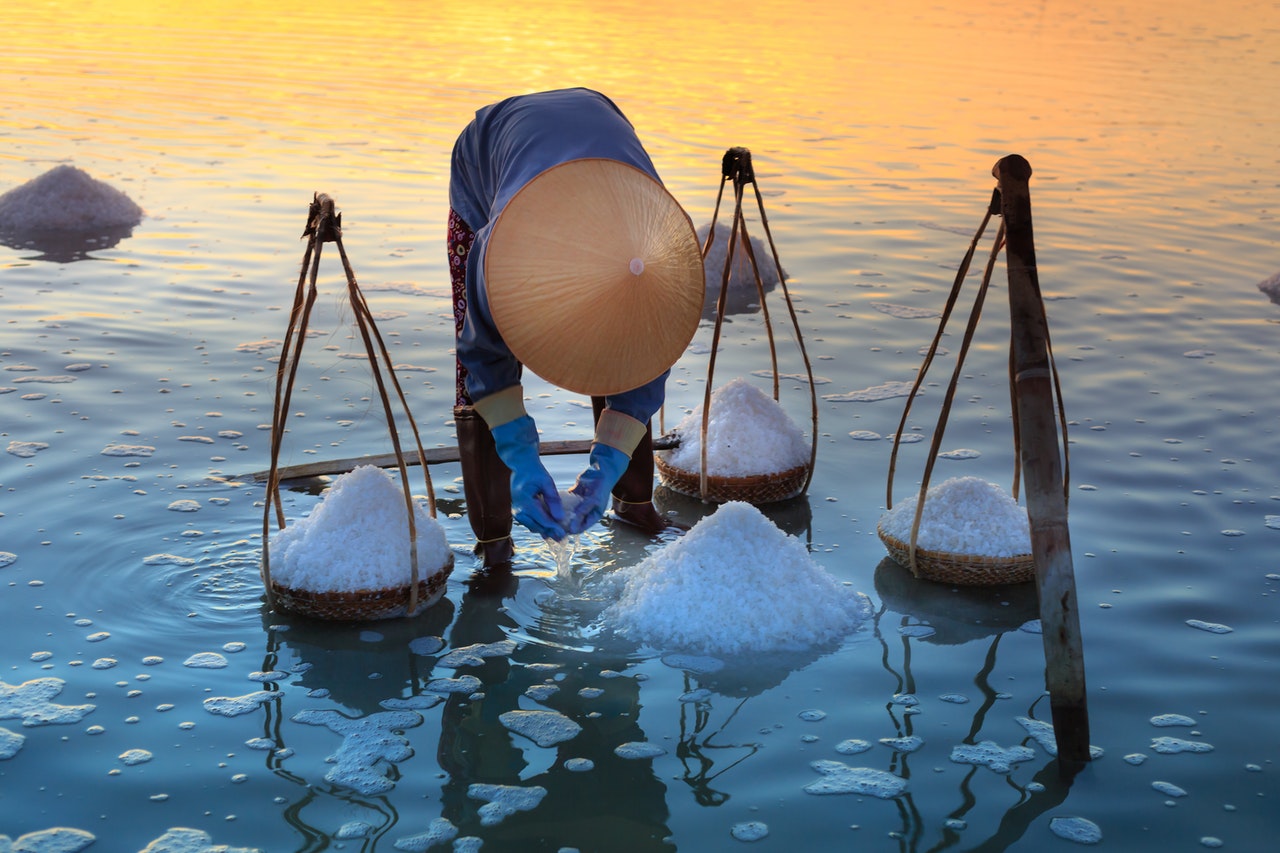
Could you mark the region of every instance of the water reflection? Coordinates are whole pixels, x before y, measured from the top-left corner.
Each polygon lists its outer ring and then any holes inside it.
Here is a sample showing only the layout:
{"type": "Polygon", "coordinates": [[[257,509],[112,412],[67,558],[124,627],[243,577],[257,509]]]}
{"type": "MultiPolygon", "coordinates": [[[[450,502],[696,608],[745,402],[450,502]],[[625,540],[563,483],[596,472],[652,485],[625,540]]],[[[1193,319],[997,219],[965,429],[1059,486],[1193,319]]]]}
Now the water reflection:
{"type": "Polygon", "coordinates": [[[23,260],[34,261],[44,261],[63,264],[96,259],[92,252],[111,250],[122,241],[132,236],[133,226],[97,229],[93,234],[62,230],[38,230],[8,229],[0,230],[0,245],[13,249],[23,254],[23,260]],[[24,254],[30,252],[37,254],[24,254]]]}

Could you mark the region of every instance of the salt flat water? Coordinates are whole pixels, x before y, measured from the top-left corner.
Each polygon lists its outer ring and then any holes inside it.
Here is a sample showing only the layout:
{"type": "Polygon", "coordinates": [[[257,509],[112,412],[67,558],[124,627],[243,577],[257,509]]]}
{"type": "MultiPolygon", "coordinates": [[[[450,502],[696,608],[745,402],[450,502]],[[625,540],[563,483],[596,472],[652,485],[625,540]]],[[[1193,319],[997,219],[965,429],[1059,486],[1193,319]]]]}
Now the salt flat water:
{"type": "MultiPolygon", "coordinates": [[[[0,193],[70,163],[132,197],[147,215],[126,238],[48,246],[0,245],[0,673],[0,832],[23,850],[782,850],[985,851],[1272,849],[1279,830],[1280,396],[1275,393],[1280,309],[1257,285],[1280,272],[1280,9],[1270,2],[777,2],[306,3],[26,2],[6,3],[0,69],[0,193]],[[664,545],[606,525],[583,535],[568,579],[542,544],[522,534],[514,577],[478,576],[456,465],[432,466],[440,516],[457,562],[443,600],[418,619],[329,626],[265,610],[259,576],[263,487],[249,475],[267,467],[274,376],[314,192],[331,194],[343,213],[344,245],[392,353],[427,447],[452,446],[452,331],[444,248],[449,148],[476,108],[511,94],[582,84],[608,93],[632,119],[670,190],[701,226],[713,215],[725,148],[747,146],[819,385],[818,464],[807,496],[765,510],[825,570],[872,601],[873,617],[846,638],[801,650],[718,657],[627,642],[601,620],[607,576],[664,545]],[[889,561],[877,535],[893,433],[960,259],[992,195],[994,162],[1016,152],[1029,160],[1037,255],[1071,431],[1070,518],[1096,760],[1067,785],[1047,751],[1043,648],[1030,587],[977,592],[915,582],[889,561]]],[[[287,464],[361,456],[391,449],[331,249],[281,460],[287,464]]],[[[1007,488],[1014,468],[1006,375],[1008,324],[1002,262],[961,380],[934,477],[980,475],[1007,488]]],[[[959,340],[949,334],[907,428],[926,439],[901,447],[895,496],[917,488],[959,340]]],[[[724,326],[715,383],[770,371],[761,313],[743,309],[724,326]]],[[[548,440],[590,436],[590,404],[530,377],[529,406],[548,440]]],[[[668,382],[668,428],[703,400],[712,331],[705,322],[668,382]]],[[[660,505],[691,525],[715,508],[659,492],[660,505]]],[[[291,518],[314,508],[318,483],[298,483],[284,494],[291,518]]],[[[807,430],[808,388],[791,378],[779,396],[807,430]]],[[[782,323],[780,371],[802,378],[805,369],[782,323]]],[[[547,464],[566,489],[584,460],[562,455],[547,464]]]]}

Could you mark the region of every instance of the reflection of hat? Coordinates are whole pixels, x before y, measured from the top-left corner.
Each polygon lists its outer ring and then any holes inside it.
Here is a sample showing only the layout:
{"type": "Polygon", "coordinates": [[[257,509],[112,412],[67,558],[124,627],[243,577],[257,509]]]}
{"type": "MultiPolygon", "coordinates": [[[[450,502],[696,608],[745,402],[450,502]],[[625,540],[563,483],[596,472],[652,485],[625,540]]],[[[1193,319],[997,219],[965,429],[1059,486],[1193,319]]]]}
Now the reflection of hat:
{"type": "Polygon", "coordinates": [[[696,331],[703,301],[704,275],[699,245],[690,218],[660,183],[635,167],[614,160],[587,158],[569,161],[546,170],[522,187],[505,207],[492,227],[485,260],[486,291],[495,325],[515,357],[543,379],[577,393],[602,396],[632,390],[656,378],[676,362],[696,331]]]}

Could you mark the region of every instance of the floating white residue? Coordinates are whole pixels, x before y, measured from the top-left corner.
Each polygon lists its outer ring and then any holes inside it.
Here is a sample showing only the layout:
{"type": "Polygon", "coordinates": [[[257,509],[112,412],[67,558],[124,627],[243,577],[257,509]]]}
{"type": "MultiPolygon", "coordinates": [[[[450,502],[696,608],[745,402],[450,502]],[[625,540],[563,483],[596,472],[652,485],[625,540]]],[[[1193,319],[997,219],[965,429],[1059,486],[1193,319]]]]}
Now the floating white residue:
{"type": "Polygon", "coordinates": [[[425,689],[433,693],[452,694],[470,694],[480,689],[481,683],[478,677],[471,675],[464,675],[457,678],[444,678],[434,679],[427,684],[425,689]]]}
{"type": "Polygon", "coordinates": [[[435,654],[441,650],[445,644],[443,638],[435,636],[424,636],[413,639],[409,644],[410,651],[417,655],[426,656],[435,654]]]}
{"type": "Polygon", "coordinates": [[[12,455],[21,458],[29,458],[33,457],[41,450],[48,449],[49,445],[43,442],[23,441],[13,440],[9,442],[6,451],[12,455]]]}
{"type": "Polygon", "coordinates": [[[367,796],[386,793],[394,787],[394,782],[386,775],[388,763],[397,763],[411,756],[413,751],[401,731],[421,725],[423,717],[416,712],[403,710],[377,712],[358,719],[351,719],[335,710],[308,709],[296,713],[291,720],[307,725],[322,726],[344,738],[337,751],[325,759],[334,766],[324,775],[326,781],[349,788],[367,796]]]}
{"type": "Polygon", "coordinates": [[[251,713],[264,703],[282,695],[277,691],[256,691],[237,697],[213,697],[203,700],[203,706],[208,712],[221,716],[232,717],[251,713]]]}
{"type": "Polygon", "coordinates": [[[984,766],[999,774],[1009,774],[1014,764],[1032,760],[1036,755],[1030,748],[1019,745],[1005,748],[990,740],[986,740],[974,745],[964,744],[953,747],[950,759],[954,763],[984,766]]]}
{"type": "Polygon", "coordinates": [[[897,752],[906,753],[914,752],[921,748],[924,744],[924,739],[919,736],[902,736],[904,737],[883,738],[879,739],[879,743],[897,752]]]}
{"type": "MultiPolygon", "coordinates": [[[[312,513],[273,535],[270,546],[272,580],[286,587],[312,591],[351,591],[404,587],[410,582],[410,557],[407,518],[403,491],[384,470],[366,464],[336,479],[312,513]]],[[[450,552],[442,526],[415,502],[414,509],[420,577],[426,577],[446,564],[450,552]]]]}
{"type": "Polygon", "coordinates": [[[222,655],[215,652],[200,652],[192,655],[185,660],[183,665],[192,668],[224,668],[228,666],[228,660],[222,655]]]}
{"type": "Polygon", "coordinates": [[[1214,634],[1224,634],[1233,632],[1233,628],[1222,624],[1208,622],[1197,619],[1188,619],[1185,623],[1191,627],[1214,634]]]}
{"type": "Polygon", "coordinates": [[[853,430],[848,435],[855,440],[862,441],[877,441],[882,438],[881,434],[870,430],[853,430]]]}
{"type": "Polygon", "coordinates": [[[855,768],[833,760],[818,760],[809,765],[824,777],[803,787],[806,793],[821,795],[856,794],[873,796],[882,799],[891,799],[905,792],[908,784],[906,780],[885,771],[871,768],[855,768]]]}
{"type": "Polygon", "coordinates": [[[1083,844],[1096,844],[1101,842],[1103,837],[1101,829],[1096,823],[1081,817],[1053,817],[1049,823],[1049,828],[1055,835],[1066,840],[1083,844]]]}
{"type": "Polygon", "coordinates": [[[148,762],[153,759],[153,754],[145,749],[130,749],[119,755],[118,758],[125,766],[134,766],[148,762]]]}
{"type": "Polygon", "coordinates": [[[655,758],[666,754],[666,749],[654,743],[634,741],[621,744],[614,749],[614,753],[621,758],[634,760],[655,758]]]}
{"type": "Polygon", "coordinates": [[[4,845],[2,849],[6,851],[12,850],[18,853],[75,853],[88,847],[96,841],[96,837],[87,831],[68,827],[56,827],[25,834],[12,841],[12,847],[8,837],[0,834],[0,842],[4,845]]]}
{"type": "Polygon", "coordinates": [[[97,230],[133,227],[141,221],[143,213],[140,207],[125,194],[72,165],[62,164],[0,195],[0,230],[93,232],[97,230]]]}
{"type": "MultiPolygon", "coordinates": [[[[801,430],[776,401],[740,376],[712,393],[707,435],[707,473],[714,476],[737,477],[783,472],[809,463],[810,447],[801,430]]],[[[701,459],[703,406],[699,404],[674,427],[681,443],[675,449],[658,451],[660,458],[673,467],[686,471],[701,472],[701,459]]]]}
{"type": "Polygon", "coordinates": [[[1167,796],[1178,798],[1186,797],[1188,795],[1186,790],[1172,783],[1161,781],[1153,781],[1151,787],[1155,790],[1167,796]]]}
{"type": "Polygon", "coordinates": [[[877,302],[871,303],[873,308],[880,312],[899,319],[914,319],[935,318],[941,316],[937,310],[921,308],[890,303],[877,302]]]}
{"type": "Polygon", "coordinates": [[[140,853],[262,853],[258,848],[231,847],[224,845],[214,845],[212,836],[201,830],[180,827],[167,830],[163,835],[141,850],[140,853]]]}
{"type": "Polygon", "coordinates": [[[1175,714],[1164,714],[1155,716],[1150,719],[1152,726],[1163,727],[1172,727],[1176,726],[1189,727],[1193,727],[1197,724],[1194,719],[1185,715],[1175,714]]]}
{"type": "MultiPolygon", "coordinates": [[[[1007,557],[1031,553],[1029,524],[1026,512],[1001,487],[977,477],[957,477],[928,488],[916,542],[919,548],[968,555],[1007,557]]],[[[896,504],[882,516],[879,523],[884,532],[904,542],[910,541],[918,497],[918,492],[896,504]]]]}
{"type": "Polygon", "coordinates": [[[427,710],[443,702],[445,697],[439,694],[427,695],[421,694],[402,698],[390,698],[383,700],[379,703],[381,707],[391,710],[413,710],[418,711],[427,710]]]}
{"type": "Polygon", "coordinates": [[[167,507],[168,510],[178,512],[197,512],[201,508],[199,502],[191,499],[182,499],[171,502],[167,507]]]}
{"type": "Polygon", "coordinates": [[[483,826],[493,826],[510,816],[521,811],[531,811],[538,806],[547,794],[547,789],[540,786],[523,787],[493,784],[475,783],[468,786],[468,798],[484,801],[485,805],[481,806],[478,811],[483,826]]]}
{"type": "Polygon", "coordinates": [[[101,452],[101,455],[115,457],[149,457],[153,455],[156,448],[152,446],[140,445],[116,444],[107,445],[101,452]]]}
{"type": "Polygon", "coordinates": [[[69,724],[79,722],[96,708],[93,704],[77,705],[62,705],[54,703],[52,699],[60,695],[66,683],[60,678],[46,677],[31,680],[18,685],[12,685],[0,680],[0,719],[20,719],[24,728],[54,724],[69,724]]]}
{"type": "Polygon", "coordinates": [[[487,644],[475,644],[453,650],[438,661],[439,666],[449,668],[456,668],[464,666],[477,666],[482,664],[485,658],[510,656],[516,650],[516,643],[512,640],[504,640],[493,643],[487,644]]]}
{"type": "Polygon", "coordinates": [[[813,561],[804,543],[779,529],[755,507],[745,502],[728,502],[698,522],[692,530],[635,565],[615,571],[612,582],[623,586],[614,603],[602,613],[602,620],[623,635],[656,647],[679,649],[702,654],[727,654],[771,650],[795,650],[838,639],[859,627],[872,613],[867,597],[842,584],[813,561]]]}
{"type": "Polygon", "coordinates": [[[426,831],[415,835],[402,837],[396,840],[394,848],[399,851],[406,851],[410,853],[423,853],[438,844],[446,844],[456,838],[458,834],[458,828],[444,816],[433,819],[426,831]]]}
{"type": "Polygon", "coordinates": [[[855,391],[836,394],[830,394],[822,395],[822,399],[831,402],[875,402],[907,396],[911,393],[912,382],[890,381],[878,385],[855,391]]]}
{"type": "Polygon", "coordinates": [[[194,565],[196,561],[193,559],[166,553],[160,553],[148,556],[143,559],[143,564],[149,566],[165,565],[186,566],[194,565]]]}
{"type": "Polygon", "coordinates": [[[870,742],[860,739],[845,739],[835,746],[835,751],[844,755],[852,755],[861,753],[869,750],[873,747],[870,742]]]}
{"type": "Polygon", "coordinates": [[[540,747],[549,747],[576,737],[583,730],[580,725],[562,714],[552,711],[528,710],[514,710],[502,713],[499,717],[501,724],[509,730],[528,738],[540,747]]]}
{"type": "MultiPolygon", "coordinates": [[[[1055,758],[1058,753],[1056,737],[1053,725],[1047,722],[1019,716],[1016,720],[1048,755],[1055,758]]],[[[1096,746],[1090,746],[1090,755],[1092,760],[1101,757],[1104,752],[1103,748],[1096,746]]]]}
{"type": "Polygon", "coordinates": [[[4,551],[0,551],[0,568],[4,568],[14,563],[18,559],[17,555],[11,552],[4,551]]]}
{"type": "Polygon", "coordinates": [[[751,821],[734,824],[730,831],[731,836],[737,840],[747,842],[757,841],[767,837],[769,833],[767,824],[760,821],[751,821]]]}
{"type": "Polygon", "coordinates": [[[1170,737],[1157,737],[1152,740],[1150,749],[1158,754],[1207,753],[1213,751],[1214,747],[1208,743],[1200,741],[1193,741],[1170,737]]]}
{"type": "Polygon", "coordinates": [[[0,760],[6,760],[15,756],[21,749],[25,741],[25,736],[14,732],[4,727],[0,727],[0,760]]]}

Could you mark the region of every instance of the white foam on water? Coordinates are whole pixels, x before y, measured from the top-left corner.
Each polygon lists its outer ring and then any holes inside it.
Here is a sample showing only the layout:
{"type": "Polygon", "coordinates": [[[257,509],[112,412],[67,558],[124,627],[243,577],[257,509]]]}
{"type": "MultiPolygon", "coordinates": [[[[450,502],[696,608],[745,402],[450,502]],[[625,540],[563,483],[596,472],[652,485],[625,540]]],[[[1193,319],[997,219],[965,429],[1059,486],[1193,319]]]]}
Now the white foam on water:
{"type": "Polygon", "coordinates": [[[410,651],[417,655],[424,656],[428,656],[433,655],[440,651],[445,645],[443,638],[435,636],[424,636],[416,638],[409,643],[410,651]]]}
{"type": "Polygon", "coordinates": [[[11,440],[6,449],[9,454],[21,458],[33,458],[39,451],[48,449],[49,445],[43,442],[25,441],[11,440]]]}
{"type": "Polygon", "coordinates": [[[159,553],[147,556],[143,560],[143,564],[149,566],[167,565],[184,566],[189,566],[194,565],[196,561],[194,559],[166,553],[159,553]]]}
{"type": "Polygon", "coordinates": [[[427,695],[421,694],[402,698],[390,698],[380,701],[380,706],[389,710],[413,710],[418,711],[427,710],[440,704],[444,701],[444,696],[437,694],[427,695]]]}
{"type": "Polygon", "coordinates": [[[273,698],[281,696],[278,691],[255,691],[248,694],[236,697],[211,697],[204,700],[202,704],[206,711],[219,716],[234,717],[254,712],[260,706],[273,698]]]}
{"type": "Polygon", "coordinates": [[[171,502],[167,507],[168,510],[178,512],[198,512],[201,508],[199,502],[191,499],[181,499],[171,502]]]}
{"type": "MultiPolygon", "coordinates": [[[[231,847],[224,845],[215,845],[211,835],[201,830],[182,827],[168,829],[161,837],[154,840],[138,853],[262,853],[258,848],[231,847]]],[[[161,801],[168,798],[164,795],[159,795],[161,801]]]]}
{"type": "MultiPolygon", "coordinates": [[[[1056,737],[1053,725],[1049,722],[1037,720],[1019,715],[1016,720],[1046,753],[1052,757],[1056,757],[1058,753],[1056,737]]],[[[1091,745],[1090,750],[1091,759],[1099,758],[1105,753],[1102,747],[1091,745]]]]}
{"type": "Polygon", "coordinates": [[[1027,747],[1018,745],[1006,748],[999,745],[993,741],[985,740],[975,745],[965,744],[954,746],[951,753],[950,760],[955,763],[973,765],[986,767],[997,774],[1008,774],[1012,769],[1014,764],[1032,760],[1035,756],[1034,751],[1027,747]]]}
{"type": "MultiPolygon", "coordinates": [[[[312,513],[275,533],[270,542],[271,572],[273,581],[290,588],[314,591],[354,591],[408,586],[411,572],[407,516],[403,491],[385,470],[367,464],[336,478],[312,513]]],[[[450,554],[443,527],[415,501],[414,508],[420,578],[425,578],[445,565],[450,554]]]]}
{"type": "Polygon", "coordinates": [[[857,629],[872,613],[867,597],[840,582],[813,561],[804,543],[780,530],[754,506],[743,502],[729,502],[698,522],[692,529],[637,564],[614,572],[608,582],[622,587],[614,603],[602,613],[602,621],[624,636],[663,649],[678,649],[699,654],[732,654],[771,650],[797,650],[840,638],[857,629]]]}
{"type": "Polygon", "coordinates": [[[61,679],[53,677],[43,677],[12,686],[0,679],[0,720],[19,719],[24,727],[32,727],[55,724],[69,724],[79,722],[96,708],[94,704],[74,705],[61,705],[51,701],[63,692],[66,683],[61,679]]]}
{"type": "Polygon", "coordinates": [[[1185,624],[1196,629],[1215,634],[1223,634],[1230,633],[1235,629],[1223,624],[1213,623],[1197,619],[1188,619],[1185,624]]]}
{"type": "Polygon", "coordinates": [[[877,441],[882,439],[882,434],[868,430],[853,430],[848,435],[855,440],[862,441],[877,441]]]}
{"type": "Polygon", "coordinates": [[[390,771],[389,765],[404,761],[414,753],[401,731],[421,725],[424,717],[413,711],[401,710],[376,712],[358,719],[351,719],[335,710],[307,709],[294,714],[290,719],[297,723],[323,727],[343,737],[342,745],[325,760],[334,766],[324,775],[326,781],[354,790],[365,796],[383,794],[394,788],[394,781],[387,775],[390,771]]]}
{"type": "Polygon", "coordinates": [[[831,795],[852,794],[873,796],[882,799],[891,799],[904,793],[908,786],[907,780],[881,770],[862,767],[851,767],[841,762],[832,760],[811,761],[810,766],[824,777],[819,780],[805,785],[803,789],[806,793],[817,795],[831,795]]]}
{"type": "MultiPolygon", "coordinates": [[[[707,474],[717,476],[735,477],[759,475],[786,471],[809,463],[810,446],[803,433],[778,402],[742,377],[737,377],[712,393],[707,433],[707,474]]],[[[658,451],[659,457],[672,466],[685,471],[701,472],[703,404],[699,404],[676,425],[674,432],[681,440],[677,448],[658,451]]]]}
{"type": "Polygon", "coordinates": [[[752,842],[760,840],[768,836],[769,832],[767,824],[760,821],[749,821],[735,824],[730,829],[731,836],[737,840],[745,842],[752,842]]]}
{"type": "Polygon", "coordinates": [[[438,844],[444,844],[454,840],[458,834],[458,828],[445,817],[438,817],[431,821],[426,831],[410,836],[401,837],[395,841],[394,846],[396,850],[412,853],[421,853],[438,844]]]}
{"type": "Polygon", "coordinates": [[[11,758],[19,752],[25,742],[25,736],[14,732],[4,727],[0,727],[0,760],[6,760],[11,758]]]}
{"type": "Polygon", "coordinates": [[[25,834],[12,841],[7,836],[0,834],[0,850],[16,853],[75,853],[88,847],[96,841],[96,837],[87,831],[68,827],[57,827],[25,834]]]}
{"type": "Polygon", "coordinates": [[[0,551],[0,568],[4,568],[12,564],[17,561],[18,557],[15,553],[6,551],[0,551]]]}
{"type": "Polygon", "coordinates": [[[1050,830],[1055,835],[1065,840],[1083,844],[1096,844],[1101,842],[1103,837],[1101,828],[1095,823],[1083,817],[1053,817],[1049,823],[1050,830]]]}
{"type": "MultiPolygon", "coordinates": [[[[971,476],[952,478],[927,489],[916,543],[921,548],[972,556],[1007,557],[1031,553],[1030,531],[1027,513],[1000,487],[981,478],[971,476]]],[[[884,532],[904,542],[909,542],[919,496],[917,492],[897,503],[881,517],[879,524],[884,532]]]]}
{"type": "Polygon", "coordinates": [[[859,390],[843,393],[822,395],[822,399],[831,402],[876,402],[894,398],[905,397],[910,394],[913,383],[900,381],[889,381],[884,383],[859,390]]]}
{"type": "Polygon", "coordinates": [[[594,769],[595,765],[591,759],[585,758],[569,758],[564,763],[565,769],[574,772],[586,772],[594,769]]]}
{"type": "Polygon", "coordinates": [[[1189,727],[1193,727],[1197,724],[1194,719],[1185,715],[1177,714],[1163,714],[1151,717],[1150,722],[1153,726],[1162,727],[1172,727],[1176,726],[1189,727]]]}
{"type": "Polygon", "coordinates": [[[201,668],[218,669],[227,667],[229,663],[223,655],[215,652],[202,652],[191,655],[184,661],[183,666],[194,668],[201,668]]]}
{"type": "Polygon", "coordinates": [[[883,738],[879,739],[880,744],[900,753],[910,753],[919,750],[924,744],[924,739],[919,736],[905,736],[901,737],[883,738]]]}
{"type": "Polygon", "coordinates": [[[935,309],[929,309],[882,302],[870,303],[874,309],[880,312],[899,319],[914,319],[937,318],[941,314],[935,309]]]}
{"type": "Polygon", "coordinates": [[[478,677],[469,674],[454,678],[441,678],[432,680],[424,687],[429,692],[445,694],[470,694],[480,689],[481,683],[478,677]]]}
{"type": "Polygon", "coordinates": [[[549,747],[573,739],[582,731],[581,725],[564,715],[554,711],[532,710],[514,710],[502,713],[499,717],[500,723],[508,730],[532,740],[539,747],[549,747]]]}
{"type": "Polygon", "coordinates": [[[1188,796],[1188,792],[1184,789],[1172,783],[1157,780],[1151,783],[1151,787],[1155,790],[1167,796],[1176,798],[1180,798],[1188,796]]]}
{"type": "Polygon", "coordinates": [[[846,739],[836,745],[835,751],[844,755],[853,755],[868,751],[872,748],[873,744],[868,741],[860,739],[846,739]]]}
{"type": "Polygon", "coordinates": [[[480,783],[472,783],[468,788],[468,797],[486,802],[478,811],[483,826],[494,826],[513,814],[523,811],[531,811],[539,805],[547,793],[547,789],[540,786],[531,786],[527,787],[480,783]]]}
{"type": "Polygon", "coordinates": [[[667,750],[659,745],[647,742],[633,741],[618,745],[613,751],[620,758],[631,760],[639,760],[655,758],[666,754],[667,750]]]}
{"type": "Polygon", "coordinates": [[[154,446],[139,445],[117,444],[109,444],[101,451],[101,455],[112,457],[149,457],[153,455],[156,449],[154,446]]]}
{"type": "Polygon", "coordinates": [[[1161,754],[1195,753],[1199,754],[1211,752],[1214,748],[1211,744],[1200,741],[1192,741],[1170,737],[1158,737],[1153,739],[1150,748],[1154,752],[1161,754]]]}
{"type": "Polygon", "coordinates": [[[123,764],[127,766],[134,766],[148,762],[152,760],[153,755],[149,750],[135,748],[125,751],[118,756],[118,760],[123,764]]]}
{"type": "Polygon", "coordinates": [[[439,666],[449,668],[457,668],[465,666],[480,666],[485,658],[500,657],[509,657],[516,649],[516,643],[512,640],[504,640],[487,644],[474,644],[456,649],[450,652],[438,661],[439,666]]]}

